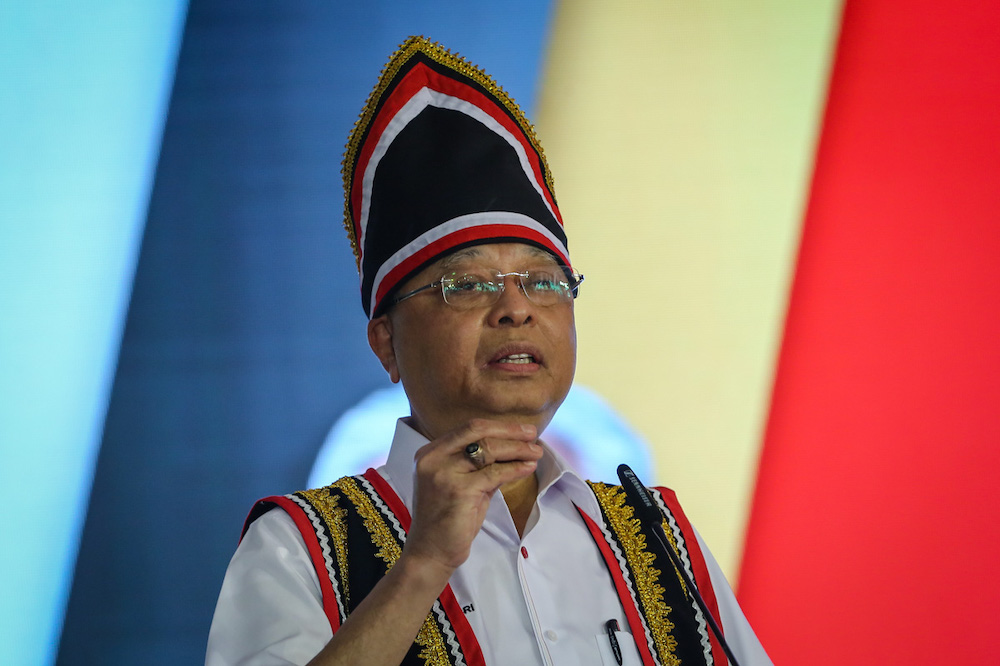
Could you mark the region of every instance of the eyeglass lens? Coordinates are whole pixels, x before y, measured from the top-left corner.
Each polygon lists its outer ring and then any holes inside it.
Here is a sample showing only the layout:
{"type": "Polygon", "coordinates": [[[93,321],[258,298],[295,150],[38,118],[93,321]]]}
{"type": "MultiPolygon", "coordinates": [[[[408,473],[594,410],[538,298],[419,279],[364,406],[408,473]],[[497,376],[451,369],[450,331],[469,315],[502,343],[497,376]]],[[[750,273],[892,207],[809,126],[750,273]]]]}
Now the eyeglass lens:
{"type": "Polygon", "coordinates": [[[517,278],[520,287],[529,300],[539,305],[552,305],[573,300],[574,290],[579,285],[579,278],[574,275],[571,281],[561,267],[542,267],[529,269],[523,272],[515,272],[503,274],[496,270],[471,271],[447,275],[442,278],[441,282],[444,299],[450,305],[461,308],[477,307],[490,304],[498,300],[505,287],[507,277],[517,278]]]}

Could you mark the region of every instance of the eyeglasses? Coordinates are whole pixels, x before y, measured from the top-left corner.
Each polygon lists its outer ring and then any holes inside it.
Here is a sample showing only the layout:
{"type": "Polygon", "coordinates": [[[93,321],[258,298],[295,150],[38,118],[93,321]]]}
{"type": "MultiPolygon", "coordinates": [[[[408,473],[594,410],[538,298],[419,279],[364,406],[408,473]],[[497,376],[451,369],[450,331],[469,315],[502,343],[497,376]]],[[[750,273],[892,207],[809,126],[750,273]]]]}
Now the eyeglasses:
{"type": "Polygon", "coordinates": [[[463,310],[490,306],[497,302],[505,289],[506,278],[516,276],[521,290],[532,303],[541,306],[549,306],[571,302],[577,295],[584,276],[574,272],[569,267],[552,266],[526,269],[522,272],[503,273],[495,269],[482,269],[446,274],[440,280],[423,286],[394,298],[386,307],[390,307],[422,292],[440,287],[445,302],[454,308],[463,310]]]}

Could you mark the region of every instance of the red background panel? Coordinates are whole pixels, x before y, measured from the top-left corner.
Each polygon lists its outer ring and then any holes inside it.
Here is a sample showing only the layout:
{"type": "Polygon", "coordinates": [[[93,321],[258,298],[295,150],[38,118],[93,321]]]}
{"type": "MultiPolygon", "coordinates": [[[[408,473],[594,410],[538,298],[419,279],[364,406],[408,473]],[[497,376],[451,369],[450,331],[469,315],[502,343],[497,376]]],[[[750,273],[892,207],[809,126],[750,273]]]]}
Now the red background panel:
{"type": "Polygon", "coordinates": [[[739,585],[741,602],[769,652],[778,664],[999,663],[1000,605],[1000,2],[847,1],[844,14],[766,435],[739,585]]]}

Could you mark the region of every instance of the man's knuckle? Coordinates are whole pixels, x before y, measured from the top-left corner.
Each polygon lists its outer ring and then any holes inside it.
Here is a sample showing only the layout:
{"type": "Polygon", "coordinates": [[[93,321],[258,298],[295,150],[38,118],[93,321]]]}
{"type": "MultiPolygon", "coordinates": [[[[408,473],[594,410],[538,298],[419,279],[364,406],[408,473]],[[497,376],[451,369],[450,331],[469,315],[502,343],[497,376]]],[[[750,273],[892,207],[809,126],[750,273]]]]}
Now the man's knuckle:
{"type": "Polygon", "coordinates": [[[488,420],[480,418],[473,418],[469,423],[469,429],[475,432],[479,432],[483,431],[487,429],[490,422],[488,420]]]}

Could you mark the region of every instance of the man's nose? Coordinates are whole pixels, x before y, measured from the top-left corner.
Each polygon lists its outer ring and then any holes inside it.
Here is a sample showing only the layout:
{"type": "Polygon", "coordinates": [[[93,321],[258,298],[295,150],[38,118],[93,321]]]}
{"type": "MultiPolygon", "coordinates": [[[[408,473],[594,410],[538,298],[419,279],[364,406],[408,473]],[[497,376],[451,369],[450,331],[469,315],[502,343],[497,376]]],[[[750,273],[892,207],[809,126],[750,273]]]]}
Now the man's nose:
{"type": "Polygon", "coordinates": [[[490,313],[490,323],[495,326],[519,326],[527,324],[533,321],[534,310],[535,306],[525,293],[521,276],[514,274],[508,274],[503,277],[504,287],[497,301],[493,306],[490,313]]]}

